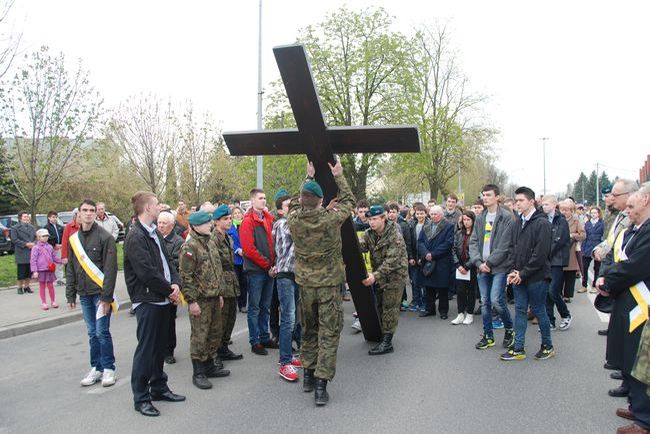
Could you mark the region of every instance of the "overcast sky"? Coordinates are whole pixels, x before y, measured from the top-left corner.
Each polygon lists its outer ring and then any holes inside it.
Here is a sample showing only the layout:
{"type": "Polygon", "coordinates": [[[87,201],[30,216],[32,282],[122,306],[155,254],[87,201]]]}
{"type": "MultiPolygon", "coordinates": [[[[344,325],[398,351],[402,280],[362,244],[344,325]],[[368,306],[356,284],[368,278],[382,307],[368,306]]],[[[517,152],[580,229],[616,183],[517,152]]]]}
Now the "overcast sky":
{"type": "MultiPolygon", "coordinates": [[[[263,83],[279,78],[271,48],[295,41],[299,28],[319,22],[326,14],[345,4],[353,10],[381,4],[394,18],[396,29],[409,33],[413,27],[439,21],[448,24],[452,42],[473,90],[490,96],[483,110],[493,126],[501,131],[495,146],[499,167],[507,171],[513,181],[541,192],[543,182],[541,137],[547,137],[547,191],[564,192],[567,183],[575,181],[580,171],[591,172],[599,162],[610,176],[638,178],[638,171],[650,150],[650,58],[648,54],[650,3],[645,1],[573,1],[520,2],[443,0],[433,1],[386,0],[320,1],[265,0],[263,6],[263,83]]],[[[161,1],[17,0],[13,15],[23,34],[21,49],[29,52],[45,44],[71,58],[80,58],[91,73],[91,80],[110,107],[132,94],[151,92],[178,100],[191,99],[199,109],[210,110],[225,130],[256,129],[258,0],[220,1],[161,1]]]]}

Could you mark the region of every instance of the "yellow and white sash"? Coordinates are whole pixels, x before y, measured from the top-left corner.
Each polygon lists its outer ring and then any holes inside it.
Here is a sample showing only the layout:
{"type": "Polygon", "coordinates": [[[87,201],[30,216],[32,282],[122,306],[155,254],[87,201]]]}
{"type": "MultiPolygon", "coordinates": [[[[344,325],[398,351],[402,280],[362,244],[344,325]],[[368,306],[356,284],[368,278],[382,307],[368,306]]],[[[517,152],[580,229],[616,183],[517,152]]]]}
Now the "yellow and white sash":
{"type": "MultiPolygon", "coordinates": [[[[80,265],[93,282],[95,282],[101,289],[103,286],[104,274],[88,257],[79,239],[78,231],[69,237],[70,245],[80,265]]],[[[111,304],[114,314],[117,313],[119,306],[116,294],[113,294],[113,301],[111,304]]]]}
{"type": "MultiPolygon", "coordinates": [[[[630,287],[630,290],[637,304],[629,313],[629,318],[630,322],[629,331],[631,333],[637,328],[648,320],[649,318],[648,308],[650,304],[650,291],[647,285],[644,281],[641,281],[630,287]]],[[[618,235],[614,243],[614,261],[618,262],[629,259],[628,258],[623,248],[623,238],[628,229],[623,229],[618,235]]]]}

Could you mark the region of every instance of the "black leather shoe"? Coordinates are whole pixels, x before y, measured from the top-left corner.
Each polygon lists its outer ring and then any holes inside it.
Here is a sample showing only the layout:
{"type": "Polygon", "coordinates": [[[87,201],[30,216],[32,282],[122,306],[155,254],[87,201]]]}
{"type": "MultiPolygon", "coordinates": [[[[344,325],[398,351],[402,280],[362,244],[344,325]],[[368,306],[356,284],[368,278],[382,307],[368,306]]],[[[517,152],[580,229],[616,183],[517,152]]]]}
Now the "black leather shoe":
{"type": "Polygon", "coordinates": [[[176,363],[176,360],[174,356],[173,355],[165,357],[164,362],[167,364],[172,364],[176,363]]]}
{"type": "Polygon", "coordinates": [[[615,380],[623,380],[623,377],[621,372],[619,371],[615,371],[610,374],[610,378],[611,378],[615,380]]]}
{"type": "Polygon", "coordinates": [[[251,349],[252,352],[258,355],[264,355],[262,356],[268,355],[268,351],[264,347],[263,345],[258,343],[252,346],[251,349]]]}
{"type": "Polygon", "coordinates": [[[327,384],[327,380],[316,378],[315,387],[315,404],[318,406],[322,406],[326,404],[329,400],[329,395],[326,389],[327,384]]]}
{"type": "Polygon", "coordinates": [[[225,377],[230,375],[230,371],[223,368],[223,364],[221,364],[222,368],[220,369],[210,357],[204,364],[204,371],[207,378],[216,378],[225,377]]]}
{"type": "Polygon", "coordinates": [[[155,401],[180,402],[185,401],[186,397],[181,395],[178,395],[169,390],[165,392],[160,394],[151,394],[151,401],[155,401]]]}
{"type": "Polygon", "coordinates": [[[448,318],[447,314],[441,314],[440,317],[440,319],[444,320],[448,319],[448,318]]]}
{"type": "Polygon", "coordinates": [[[279,348],[279,344],[273,339],[266,341],[261,343],[262,346],[266,348],[274,349],[278,349],[279,348]]]}
{"type": "Polygon", "coordinates": [[[614,397],[627,397],[629,393],[629,389],[625,387],[621,386],[618,387],[614,389],[610,389],[608,392],[608,395],[614,397]]]}
{"type": "Polygon", "coordinates": [[[154,417],[159,416],[160,414],[159,410],[153,406],[151,402],[147,401],[144,402],[139,403],[135,403],[134,407],[136,409],[135,410],[145,416],[154,417]]]}
{"type": "Polygon", "coordinates": [[[615,365],[611,364],[608,362],[607,362],[603,365],[604,369],[611,370],[618,370],[618,369],[615,365]]]}
{"type": "Polygon", "coordinates": [[[24,290],[25,294],[26,293],[32,294],[33,292],[30,287],[25,287],[24,290]]]}
{"type": "Polygon", "coordinates": [[[598,335],[603,336],[607,336],[607,329],[603,329],[605,330],[598,330],[598,335]]]}
{"type": "Polygon", "coordinates": [[[435,313],[426,311],[419,313],[419,317],[422,317],[435,316],[435,313]]]}

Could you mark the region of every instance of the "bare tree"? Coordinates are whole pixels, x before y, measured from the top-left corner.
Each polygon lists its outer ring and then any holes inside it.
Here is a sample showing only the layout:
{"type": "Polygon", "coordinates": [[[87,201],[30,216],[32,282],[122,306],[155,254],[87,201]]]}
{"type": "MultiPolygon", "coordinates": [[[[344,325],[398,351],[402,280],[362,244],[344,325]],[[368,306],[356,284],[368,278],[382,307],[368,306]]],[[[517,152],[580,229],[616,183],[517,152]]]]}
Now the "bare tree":
{"type": "Polygon", "coordinates": [[[210,169],[220,140],[220,132],[210,115],[206,113],[199,115],[199,119],[196,118],[191,101],[184,112],[179,126],[182,154],[181,158],[182,162],[181,181],[183,194],[189,195],[188,199],[197,204],[203,198],[210,173],[210,169]]]}
{"type": "Polygon", "coordinates": [[[14,0],[1,0],[0,3],[0,79],[7,73],[18,53],[18,50],[22,34],[16,32],[12,25],[14,24],[9,21],[9,15],[14,4],[14,0]]]}
{"type": "Polygon", "coordinates": [[[135,172],[156,195],[163,193],[165,183],[166,165],[170,154],[176,150],[178,141],[174,113],[170,102],[164,102],[155,95],[141,95],[129,98],[115,110],[109,123],[108,132],[109,137],[120,146],[124,154],[124,158],[132,165],[135,172]]]}
{"type": "Polygon", "coordinates": [[[93,133],[100,114],[101,100],[88,81],[88,73],[82,69],[80,63],[75,71],[70,73],[66,70],[64,54],[52,56],[46,46],[36,52],[25,56],[25,64],[9,83],[5,83],[0,93],[2,116],[0,120],[7,143],[9,158],[8,167],[13,188],[10,193],[30,209],[33,217],[41,200],[64,180],[75,174],[75,162],[83,145],[93,133]]]}

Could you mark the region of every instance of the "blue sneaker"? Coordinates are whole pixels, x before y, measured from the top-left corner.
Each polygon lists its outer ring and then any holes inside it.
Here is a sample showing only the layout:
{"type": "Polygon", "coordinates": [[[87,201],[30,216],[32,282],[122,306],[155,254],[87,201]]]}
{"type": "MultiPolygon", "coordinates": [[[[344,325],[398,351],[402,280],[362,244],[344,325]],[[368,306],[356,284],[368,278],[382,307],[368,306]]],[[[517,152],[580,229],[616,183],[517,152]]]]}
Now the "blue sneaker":
{"type": "Polygon", "coordinates": [[[418,312],[420,310],[418,305],[412,304],[410,306],[409,304],[408,310],[411,312],[418,312]]]}
{"type": "Polygon", "coordinates": [[[500,320],[493,320],[492,323],[492,328],[495,329],[503,329],[504,327],[504,325],[502,321],[500,320]]]}

